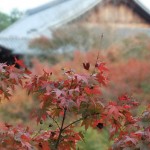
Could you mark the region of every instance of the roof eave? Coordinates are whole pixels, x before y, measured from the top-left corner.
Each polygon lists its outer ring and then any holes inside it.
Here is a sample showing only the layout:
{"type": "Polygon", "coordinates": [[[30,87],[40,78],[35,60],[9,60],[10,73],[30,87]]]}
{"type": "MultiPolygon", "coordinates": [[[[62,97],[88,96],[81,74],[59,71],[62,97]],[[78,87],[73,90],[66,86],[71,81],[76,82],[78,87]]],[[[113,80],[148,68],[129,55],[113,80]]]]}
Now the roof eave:
{"type": "Polygon", "coordinates": [[[139,0],[133,0],[138,7],[137,7],[136,11],[140,13],[139,14],[143,15],[143,18],[146,18],[144,19],[150,23],[150,10],[143,5],[139,0]]]}

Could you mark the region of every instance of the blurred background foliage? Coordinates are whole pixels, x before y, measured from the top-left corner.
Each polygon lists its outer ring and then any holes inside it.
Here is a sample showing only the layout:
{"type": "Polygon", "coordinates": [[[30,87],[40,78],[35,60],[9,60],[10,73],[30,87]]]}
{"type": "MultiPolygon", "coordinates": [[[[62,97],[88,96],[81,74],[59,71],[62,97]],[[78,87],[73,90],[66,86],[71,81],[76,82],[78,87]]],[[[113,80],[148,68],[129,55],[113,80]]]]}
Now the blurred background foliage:
{"type": "Polygon", "coordinates": [[[0,12],[0,32],[15,22],[20,18],[22,18],[20,17],[24,14],[17,9],[13,9],[10,14],[6,14],[2,12],[0,12]]]}
{"type": "Polygon", "coordinates": [[[51,39],[44,36],[40,37],[35,39],[30,42],[30,47],[44,50],[48,51],[49,50],[57,50],[62,53],[65,52],[73,51],[75,50],[86,51],[90,50],[94,48],[95,49],[105,48],[105,49],[112,44],[112,42],[116,42],[119,38],[117,37],[116,30],[113,28],[109,28],[94,26],[74,25],[67,25],[69,26],[65,26],[53,31],[51,39]],[[101,36],[104,35],[105,35],[103,42],[101,42],[101,36]]]}
{"type": "Polygon", "coordinates": [[[83,129],[84,136],[85,136],[84,140],[83,140],[79,142],[78,141],[77,148],[79,150],[105,150],[109,149],[110,145],[112,144],[109,140],[109,134],[106,128],[105,128],[102,130],[98,130],[90,128],[89,128],[86,133],[83,129]]]}

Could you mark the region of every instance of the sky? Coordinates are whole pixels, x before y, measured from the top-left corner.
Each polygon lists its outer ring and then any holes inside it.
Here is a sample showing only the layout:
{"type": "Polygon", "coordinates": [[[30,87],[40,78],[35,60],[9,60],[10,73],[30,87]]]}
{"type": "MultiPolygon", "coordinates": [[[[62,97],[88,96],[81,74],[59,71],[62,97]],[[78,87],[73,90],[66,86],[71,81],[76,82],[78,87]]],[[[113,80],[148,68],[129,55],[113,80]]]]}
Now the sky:
{"type": "Polygon", "coordinates": [[[0,0],[0,12],[3,12],[9,14],[12,10],[12,9],[16,8],[21,11],[23,12],[29,9],[39,6],[48,2],[54,1],[56,0],[0,0]]]}
{"type": "MultiPolygon", "coordinates": [[[[39,6],[48,2],[54,1],[56,0],[0,0],[0,11],[8,14],[10,13],[12,9],[16,8],[21,11],[23,12],[29,9],[39,6]]],[[[150,9],[150,0],[138,0],[140,1],[147,7],[150,9]]]]}

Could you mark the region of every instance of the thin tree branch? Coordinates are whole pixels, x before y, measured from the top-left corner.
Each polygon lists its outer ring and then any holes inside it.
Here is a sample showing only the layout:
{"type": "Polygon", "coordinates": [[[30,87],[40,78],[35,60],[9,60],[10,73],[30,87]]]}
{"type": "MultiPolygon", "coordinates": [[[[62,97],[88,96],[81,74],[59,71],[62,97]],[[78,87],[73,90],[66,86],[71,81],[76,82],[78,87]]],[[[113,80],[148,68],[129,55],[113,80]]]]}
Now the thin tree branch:
{"type": "Polygon", "coordinates": [[[69,127],[70,126],[82,120],[86,119],[86,117],[83,118],[83,117],[71,123],[65,127],[64,126],[63,131],[69,127]]]}
{"type": "MultiPolygon", "coordinates": [[[[98,62],[99,56],[99,50],[98,53],[95,64],[93,71],[92,72],[92,76],[95,72],[96,66],[98,62]]],[[[102,33],[100,40],[100,43],[102,43],[103,35],[102,33]]]]}
{"type": "MultiPolygon", "coordinates": [[[[66,118],[66,116],[67,108],[64,108],[64,113],[61,126],[59,129],[59,133],[57,141],[55,146],[56,150],[57,150],[59,144],[61,139],[61,135],[64,130],[63,131],[64,126],[63,128],[64,124],[64,122],[66,118]]],[[[71,83],[69,89],[70,90],[72,86],[73,82],[73,78],[71,81],[71,83]]]]}
{"type": "Polygon", "coordinates": [[[59,129],[60,131],[60,127],[58,123],[55,119],[50,116],[49,116],[55,123],[59,129]]]}
{"type": "Polygon", "coordinates": [[[41,127],[38,131],[32,138],[33,140],[42,130],[42,129],[41,127]]]}
{"type": "Polygon", "coordinates": [[[63,132],[64,120],[65,122],[67,108],[64,108],[64,113],[62,122],[59,133],[57,141],[55,146],[56,150],[57,150],[60,140],[62,132],[63,132]]]}
{"type": "Polygon", "coordinates": [[[92,114],[85,117],[83,117],[75,121],[74,121],[65,127],[64,126],[63,131],[69,127],[70,126],[78,122],[87,118],[91,116],[98,115],[101,113],[94,113],[96,114],[92,114]]]}

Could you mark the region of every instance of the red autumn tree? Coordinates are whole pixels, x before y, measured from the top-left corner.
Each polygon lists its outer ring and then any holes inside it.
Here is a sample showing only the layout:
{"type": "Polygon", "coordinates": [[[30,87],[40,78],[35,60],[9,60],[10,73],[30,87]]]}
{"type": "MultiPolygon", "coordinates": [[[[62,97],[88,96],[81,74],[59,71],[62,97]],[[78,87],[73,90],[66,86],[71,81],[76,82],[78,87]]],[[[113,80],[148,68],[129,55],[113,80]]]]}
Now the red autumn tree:
{"type": "Polygon", "coordinates": [[[142,117],[133,116],[130,110],[134,108],[137,104],[132,98],[126,94],[118,97],[118,103],[111,101],[108,103],[104,102],[102,95],[101,87],[107,85],[108,81],[108,70],[105,64],[97,60],[95,64],[83,63],[83,67],[87,72],[83,74],[79,74],[72,70],[63,70],[63,75],[60,79],[56,80],[54,75],[43,70],[43,75],[38,76],[33,74],[26,68],[22,61],[16,59],[15,62],[23,68],[19,69],[15,68],[15,65],[8,66],[5,64],[0,64],[0,95],[1,100],[5,99],[10,99],[16,86],[21,86],[27,90],[29,94],[33,94],[40,103],[36,110],[33,111],[32,118],[36,119],[37,123],[44,124],[49,121],[49,127],[45,129],[41,129],[37,131],[30,131],[29,127],[24,127],[20,125],[15,127],[7,123],[0,123],[0,149],[5,150],[13,149],[20,150],[31,150],[35,149],[48,150],[67,150],[76,149],[76,143],[84,138],[82,133],[75,130],[76,126],[84,126],[86,130],[90,127],[96,128],[100,130],[104,127],[108,128],[110,132],[110,139],[114,140],[114,144],[111,149],[115,149],[121,150],[127,147],[133,149],[145,147],[148,149],[150,148],[150,126],[143,123],[144,120],[149,121],[150,117],[150,105],[143,113],[142,117]]]}

